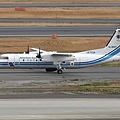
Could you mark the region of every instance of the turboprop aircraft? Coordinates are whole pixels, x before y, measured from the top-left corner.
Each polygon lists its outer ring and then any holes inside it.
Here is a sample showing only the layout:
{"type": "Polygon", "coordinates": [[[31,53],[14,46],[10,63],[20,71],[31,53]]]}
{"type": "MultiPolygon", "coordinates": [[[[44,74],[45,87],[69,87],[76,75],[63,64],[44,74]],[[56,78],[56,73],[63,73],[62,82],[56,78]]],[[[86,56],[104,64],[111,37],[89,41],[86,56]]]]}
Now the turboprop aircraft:
{"type": "Polygon", "coordinates": [[[58,74],[62,74],[64,68],[66,69],[86,67],[90,66],[104,63],[113,61],[120,60],[120,29],[117,29],[114,33],[107,45],[103,48],[99,49],[90,50],[82,52],[72,53],[59,53],[55,51],[46,51],[34,48],[31,48],[32,52],[29,52],[29,49],[28,51],[21,54],[2,54],[0,57],[0,68],[35,68],[44,69],[48,72],[53,71],[57,71],[58,74]]]}

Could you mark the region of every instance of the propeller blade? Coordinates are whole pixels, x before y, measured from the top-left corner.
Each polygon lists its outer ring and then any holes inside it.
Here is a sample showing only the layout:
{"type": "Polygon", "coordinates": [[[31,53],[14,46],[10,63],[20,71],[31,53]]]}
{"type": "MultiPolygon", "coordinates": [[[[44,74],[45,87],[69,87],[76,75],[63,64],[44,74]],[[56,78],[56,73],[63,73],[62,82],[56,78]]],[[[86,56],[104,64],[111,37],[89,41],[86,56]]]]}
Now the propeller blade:
{"type": "Polygon", "coordinates": [[[29,44],[27,49],[28,50],[24,53],[29,54],[29,44]]]}
{"type": "Polygon", "coordinates": [[[40,49],[39,47],[39,52],[36,57],[41,59],[41,54],[40,49]]]}

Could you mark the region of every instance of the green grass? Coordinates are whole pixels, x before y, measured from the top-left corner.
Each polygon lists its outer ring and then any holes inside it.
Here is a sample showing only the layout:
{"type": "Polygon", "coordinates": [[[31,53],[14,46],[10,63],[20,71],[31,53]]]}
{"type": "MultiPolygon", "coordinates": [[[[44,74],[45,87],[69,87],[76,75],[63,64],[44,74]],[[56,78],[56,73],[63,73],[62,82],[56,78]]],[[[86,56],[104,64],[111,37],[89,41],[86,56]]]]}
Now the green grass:
{"type": "Polygon", "coordinates": [[[117,67],[118,66],[119,68],[120,64],[120,61],[114,61],[116,62],[112,62],[99,65],[100,66],[106,66],[117,67]]]}
{"type": "Polygon", "coordinates": [[[116,82],[97,82],[86,84],[73,86],[74,89],[75,87],[76,91],[73,92],[77,94],[82,93],[91,93],[106,94],[120,94],[120,82],[118,81],[114,81],[116,82]]]}
{"type": "Polygon", "coordinates": [[[103,82],[94,82],[96,83],[87,84],[79,85],[82,86],[101,86],[99,87],[103,86],[105,87],[106,86],[111,86],[111,83],[103,82]]]}

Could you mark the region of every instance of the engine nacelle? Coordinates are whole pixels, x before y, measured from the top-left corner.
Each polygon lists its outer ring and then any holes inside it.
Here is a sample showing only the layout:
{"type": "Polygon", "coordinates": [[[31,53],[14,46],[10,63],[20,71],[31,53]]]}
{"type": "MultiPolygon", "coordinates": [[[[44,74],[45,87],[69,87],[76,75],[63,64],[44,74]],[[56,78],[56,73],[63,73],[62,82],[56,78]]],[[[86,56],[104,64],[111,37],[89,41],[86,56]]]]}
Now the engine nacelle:
{"type": "Polygon", "coordinates": [[[57,68],[46,68],[46,72],[52,72],[57,70],[57,68]]]}

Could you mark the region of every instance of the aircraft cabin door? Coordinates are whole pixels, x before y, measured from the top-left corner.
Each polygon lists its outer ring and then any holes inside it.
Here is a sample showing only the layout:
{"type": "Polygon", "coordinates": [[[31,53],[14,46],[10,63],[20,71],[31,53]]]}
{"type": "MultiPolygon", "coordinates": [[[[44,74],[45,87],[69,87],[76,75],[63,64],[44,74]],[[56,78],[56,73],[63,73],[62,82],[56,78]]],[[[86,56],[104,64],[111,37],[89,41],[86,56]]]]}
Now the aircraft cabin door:
{"type": "Polygon", "coordinates": [[[80,56],[78,60],[79,66],[80,67],[81,62],[81,58],[80,56]]]}
{"type": "Polygon", "coordinates": [[[19,56],[15,55],[17,56],[14,56],[14,64],[15,66],[19,66],[20,62],[19,56]]]}

